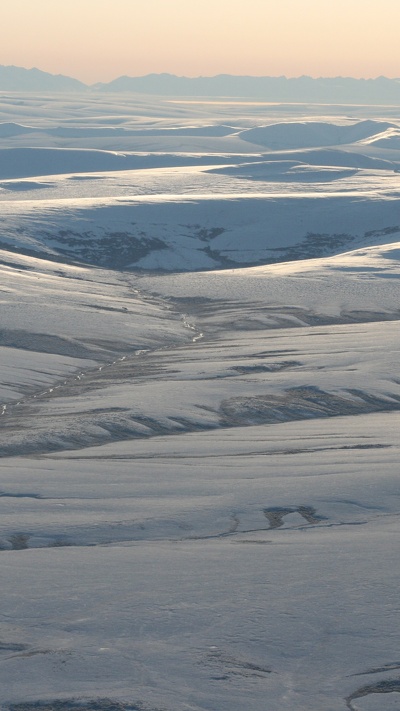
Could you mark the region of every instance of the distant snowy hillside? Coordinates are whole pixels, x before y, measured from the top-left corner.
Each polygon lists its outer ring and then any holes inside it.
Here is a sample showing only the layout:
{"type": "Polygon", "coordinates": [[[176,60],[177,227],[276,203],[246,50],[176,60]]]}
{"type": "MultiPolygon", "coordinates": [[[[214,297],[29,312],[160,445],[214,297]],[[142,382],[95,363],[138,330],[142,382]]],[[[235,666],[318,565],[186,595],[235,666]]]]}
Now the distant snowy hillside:
{"type": "Polygon", "coordinates": [[[332,124],[327,122],[309,121],[305,122],[291,122],[268,125],[251,129],[241,132],[240,137],[254,144],[265,146],[272,150],[283,150],[296,148],[329,146],[353,143],[365,139],[392,128],[392,124],[384,122],[372,121],[364,121],[349,125],[332,124]]]}
{"type": "MultiPolygon", "coordinates": [[[[82,264],[94,264],[115,268],[174,271],[233,267],[327,256],[358,247],[397,241],[400,232],[399,203],[399,186],[396,173],[392,170],[353,169],[326,165],[317,166],[293,161],[280,161],[249,164],[221,170],[204,171],[201,167],[143,170],[82,175],[44,176],[35,179],[0,181],[0,203],[2,207],[0,242],[3,248],[36,256],[82,264]]],[[[125,160],[118,157],[104,155],[104,160],[125,160]]]]}

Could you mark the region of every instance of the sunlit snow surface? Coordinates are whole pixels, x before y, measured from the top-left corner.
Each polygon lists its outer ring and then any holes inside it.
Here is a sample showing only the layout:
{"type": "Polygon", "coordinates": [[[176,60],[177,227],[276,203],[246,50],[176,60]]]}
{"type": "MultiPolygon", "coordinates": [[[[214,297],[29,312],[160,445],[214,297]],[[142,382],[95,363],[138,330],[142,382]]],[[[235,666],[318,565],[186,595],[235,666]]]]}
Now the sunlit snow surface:
{"type": "Polygon", "coordinates": [[[0,646],[0,700],[4,710],[89,711],[337,711],[390,711],[400,707],[399,603],[399,485],[400,151],[398,109],[175,101],[137,97],[60,97],[2,94],[0,106],[0,453],[0,553],[3,565],[0,646]]]}

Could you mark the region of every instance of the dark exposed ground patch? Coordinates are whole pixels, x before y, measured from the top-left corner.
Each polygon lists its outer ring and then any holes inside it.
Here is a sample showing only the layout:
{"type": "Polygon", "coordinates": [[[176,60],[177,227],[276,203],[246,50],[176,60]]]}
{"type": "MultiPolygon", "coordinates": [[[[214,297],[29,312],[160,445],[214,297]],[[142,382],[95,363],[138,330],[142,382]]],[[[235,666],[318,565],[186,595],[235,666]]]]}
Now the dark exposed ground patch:
{"type": "Polygon", "coordinates": [[[347,708],[351,711],[356,711],[356,707],[351,703],[357,699],[359,699],[374,694],[381,694],[400,693],[400,680],[389,680],[385,681],[381,681],[374,684],[368,685],[361,688],[349,696],[346,700],[347,708]]]}
{"type": "Polygon", "coordinates": [[[290,514],[297,513],[309,524],[316,524],[326,519],[324,517],[317,514],[315,508],[311,506],[303,506],[279,507],[264,508],[264,514],[268,520],[270,529],[274,529],[279,528],[284,525],[284,517],[290,514]]]}
{"type": "Polygon", "coordinates": [[[7,707],[7,711],[165,711],[165,709],[150,707],[146,704],[139,702],[128,702],[103,698],[89,700],[81,699],[71,699],[67,700],[61,699],[57,699],[45,701],[39,701],[16,703],[11,704],[7,707]]]}
{"type": "Polygon", "coordinates": [[[278,372],[282,370],[286,370],[290,368],[299,366],[302,364],[297,361],[283,361],[274,363],[266,364],[243,366],[234,366],[229,369],[236,372],[241,375],[262,373],[265,372],[278,372]]]}
{"type": "Polygon", "coordinates": [[[196,237],[202,241],[208,242],[226,232],[226,229],[221,227],[216,227],[208,229],[206,228],[202,228],[197,224],[197,229],[194,233],[195,237],[196,237]]]}
{"type": "Polygon", "coordinates": [[[61,230],[56,233],[41,232],[39,236],[43,238],[45,242],[50,244],[61,256],[86,264],[117,269],[125,269],[131,264],[138,261],[153,251],[167,249],[167,245],[159,239],[150,237],[144,233],[137,235],[127,232],[109,232],[101,236],[96,235],[89,231],[81,233],[70,230],[61,230]]]}
{"type": "Polygon", "coordinates": [[[238,261],[226,256],[226,254],[222,254],[222,252],[216,249],[212,249],[208,244],[202,251],[211,259],[214,261],[214,266],[213,264],[212,269],[219,268],[236,268],[242,266],[248,266],[252,265],[255,266],[260,263],[258,262],[254,265],[252,261],[250,265],[245,261],[238,262],[238,261]]]}
{"type": "Polygon", "coordinates": [[[6,492],[0,491],[0,498],[17,498],[22,499],[20,498],[38,499],[42,499],[45,498],[38,494],[30,493],[18,493],[6,492]]]}
{"type": "Polygon", "coordinates": [[[276,261],[293,261],[310,258],[329,256],[346,247],[350,246],[355,239],[354,236],[347,234],[322,234],[309,232],[305,237],[303,241],[294,246],[276,250],[280,252],[280,259],[276,261]]]}
{"type": "Polygon", "coordinates": [[[282,395],[264,395],[248,397],[243,396],[229,399],[222,402],[220,408],[221,426],[236,426],[293,421],[313,418],[363,414],[374,412],[382,412],[400,410],[400,397],[393,394],[390,399],[376,396],[354,389],[347,391],[354,397],[350,398],[323,391],[316,387],[308,386],[287,389],[282,395]]]}
{"type": "Polygon", "coordinates": [[[223,680],[232,676],[253,677],[264,677],[272,673],[272,670],[267,667],[226,654],[219,650],[212,650],[207,657],[207,663],[217,664],[221,669],[220,675],[217,677],[213,677],[223,680]]]}
{"type": "Polygon", "coordinates": [[[20,533],[12,535],[8,540],[11,545],[12,550],[24,550],[28,549],[28,543],[30,536],[26,534],[18,534],[20,533]]]}
{"type": "Polygon", "coordinates": [[[0,653],[3,652],[22,652],[28,649],[27,645],[16,643],[4,643],[0,642],[0,653]]]}

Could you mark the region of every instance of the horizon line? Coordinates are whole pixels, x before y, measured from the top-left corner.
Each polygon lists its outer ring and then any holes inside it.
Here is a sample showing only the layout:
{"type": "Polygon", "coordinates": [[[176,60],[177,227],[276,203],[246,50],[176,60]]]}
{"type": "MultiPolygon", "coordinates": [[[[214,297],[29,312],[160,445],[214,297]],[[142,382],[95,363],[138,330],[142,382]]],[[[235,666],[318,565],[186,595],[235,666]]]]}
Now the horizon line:
{"type": "Polygon", "coordinates": [[[314,76],[306,74],[296,75],[297,76],[258,74],[235,74],[223,72],[211,75],[195,75],[191,76],[176,74],[169,72],[151,72],[139,75],[123,74],[117,76],[109,81],[99,81],[92,83],[88,83],[73,76],[68,74],[50,72],[35,66],[28,67],[12,64],[0,64],[0,69],[16,69],[23,70],[27,72],[36,71],[54,77],[61,77],[71,79],[89,88],[94,87],[100,84],[110,84],[119,79],[142,79],[150,77],[171,77],[179,79],[197,80],[198,79],[214,79],[222,77],[227,77],[247,79],[277,79],[291,81],[291,80],[308,79],[315,81],[322,80],[345,79],[350,79],[354,81],[377,81],[383,79],[387,81],[400,81],[400,77],[389,77],[385,75],[380,75],[373,77],[356,77],[349,75],[327,75],[314,76]]]}

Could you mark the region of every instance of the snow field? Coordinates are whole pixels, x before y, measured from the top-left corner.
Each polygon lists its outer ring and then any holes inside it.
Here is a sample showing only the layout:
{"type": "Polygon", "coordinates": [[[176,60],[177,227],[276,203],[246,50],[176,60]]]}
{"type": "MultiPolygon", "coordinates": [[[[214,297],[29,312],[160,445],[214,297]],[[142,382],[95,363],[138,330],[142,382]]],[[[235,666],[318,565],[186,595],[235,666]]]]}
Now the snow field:
{"type": "Polygon", "coordinates": [[[0,704],[7,711],[263,711],[267,708],[291,711],[393,711],[399,699],[398,617],[399,305],[398,115],[389,108],[356,108],[193,103],[124,96],[60,97],[3,95],[0,110],[1,445],[0,472],[0,553],[3,568],[0,649],[0,704]]]}

